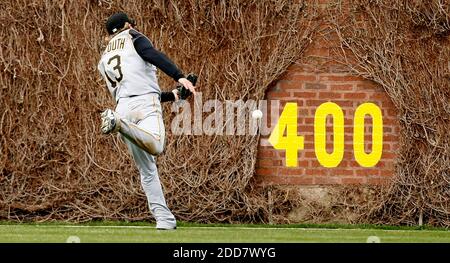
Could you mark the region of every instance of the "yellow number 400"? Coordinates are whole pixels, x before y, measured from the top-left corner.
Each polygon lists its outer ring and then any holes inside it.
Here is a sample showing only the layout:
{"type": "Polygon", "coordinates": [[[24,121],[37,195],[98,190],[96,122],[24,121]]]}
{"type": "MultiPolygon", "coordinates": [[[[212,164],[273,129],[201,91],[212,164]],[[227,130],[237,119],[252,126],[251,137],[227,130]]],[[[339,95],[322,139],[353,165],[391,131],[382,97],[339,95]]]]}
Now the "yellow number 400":
{"type": "MultiPolygon", "coordinates": [[[[328,102],[320,105],[316,111],[314,122],[314,141],[316,157],[322,166],[331,168],[339,165],[342,160],[344,151],[344,115],[341,108],[336,103],[328,102]],[[333,117],[333,153],[328,153],[326,149],[326,118],[329,114],[333,117]]],[[[353,143],[355,159],[362,167],[373,167],[381,160],[383,140],[383,124],[381,110],[374,103],[365,103],[357,107],[354,118],[354,128],[353,143]],[[372,153],[366,153],[364,149],[364,120],[366,115],[370,115],[373,123],[372,144],[372,153]]],[[[297,103],[287,103],[280,117],[278,122],[270,136],[268,141],[276,150],[286,150],[286,167],[297,167],[298,162],[298,150],[303,150],[304,146],[304,136],[297,136],[297,103]],[[283,135],[286,130],[286,136],[283,135]]]]}

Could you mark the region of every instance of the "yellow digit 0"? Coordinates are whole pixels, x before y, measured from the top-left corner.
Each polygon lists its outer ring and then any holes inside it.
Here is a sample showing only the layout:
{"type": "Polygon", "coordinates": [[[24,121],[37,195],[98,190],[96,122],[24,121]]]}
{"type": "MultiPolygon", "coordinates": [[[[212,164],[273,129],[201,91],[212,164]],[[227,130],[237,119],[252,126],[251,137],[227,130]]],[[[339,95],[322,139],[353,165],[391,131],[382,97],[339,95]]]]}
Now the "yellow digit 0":
{"type": "Polygon", "coordinates": [[[317,158],[319,162],[322,166],[330,168],[338,166],[342,160],[344,152],[344,115],[342,109],[336,104],[331,102],[327,102],[320,105],[317,109],[315,113],[314,126],[314,137],[315,153],[317,158]],[[333,135],[334,133],[333,151],[331,154],[327,153],[326,148],[326,119],[327,115],[332,115],[333,119],[333,135]]]}
{"type": "Polygon", "coordinates": [[[372,167],[376,165],[379,161],[381,157],[383,148],[383,125],[382,114],[380,108],[376,105],[372,103],[363,103],[356,109],[354,119],[354,133],[353,142],[355,159],[361,166],[366,167],[372,167]],[[366,153],[364,148],[365,138],[364,134],[365,118],[366,115],[370,115],[372,119],[372,149],[371,153],[366,153]]]}
{"type": "Polygon", "coordinates": [[[297,136],[297,103],[286,103],[286,104],[280,116],[279,120],[271,134],[268,140],[273,147],[278,150],[286,150],[286,167],[298,167],[298,150],[303,150],[304,146],[304,136],[297,136]],[[285,129],[286,131],[286,136],[283,136],[285,129]]]}

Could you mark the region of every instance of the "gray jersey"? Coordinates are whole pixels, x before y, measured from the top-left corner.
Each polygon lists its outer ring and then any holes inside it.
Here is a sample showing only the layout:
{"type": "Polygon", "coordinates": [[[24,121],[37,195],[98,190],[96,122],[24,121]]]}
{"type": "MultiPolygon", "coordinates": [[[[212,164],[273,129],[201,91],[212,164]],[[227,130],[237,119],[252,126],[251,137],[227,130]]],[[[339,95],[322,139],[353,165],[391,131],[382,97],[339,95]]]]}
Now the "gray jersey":
{"type": "Polygon", "coordinates": [[[150,63],[143,60],[136,51],[129,30],[125,30],[112,38],[105,49],[98,65],[98,69],[107,83],[107,86],[112,96],[116,102],[121,98],[152,93],[160,94],[161,91],[157,81],[156,72],[156,67],[150,63]]]}

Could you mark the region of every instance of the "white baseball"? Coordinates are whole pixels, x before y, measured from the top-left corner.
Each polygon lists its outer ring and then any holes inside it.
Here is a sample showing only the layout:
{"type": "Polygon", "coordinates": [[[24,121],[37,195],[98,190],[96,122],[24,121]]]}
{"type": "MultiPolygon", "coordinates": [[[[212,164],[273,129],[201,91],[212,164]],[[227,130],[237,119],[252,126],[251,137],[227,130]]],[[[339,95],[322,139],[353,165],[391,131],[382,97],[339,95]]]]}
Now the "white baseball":
{"type": "Polygon", "coordinates": [[[257,119],[261,119],[263,115],[262,111],[260,110],[254,110],[252,113],[252,118],[257,119]]]}

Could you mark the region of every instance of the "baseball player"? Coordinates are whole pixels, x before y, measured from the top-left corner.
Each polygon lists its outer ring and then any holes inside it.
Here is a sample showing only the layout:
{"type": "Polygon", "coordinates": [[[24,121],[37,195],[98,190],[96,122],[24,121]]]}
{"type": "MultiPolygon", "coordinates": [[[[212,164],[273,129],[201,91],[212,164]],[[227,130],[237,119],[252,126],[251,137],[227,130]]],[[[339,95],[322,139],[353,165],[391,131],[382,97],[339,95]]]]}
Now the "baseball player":
{"type": "Polygon", "coordinates": [[[135,24],[124,12],[118,12],[107,19],[106,26],[109,41],[98,64],[98,69],[105,80],[109,91],[116,102],[116,107],[115,111],[108,109],[101,113],[101,129],[104,134],[120,133],[134,159],[140,174],[141,183],[147,198],[150,210],[156,221],[156,228],[163,230],[176,229],[176,219],[167,206],[161,186],[156,165],[155,157],[163,152],[165,140],[165,132],[160,102],[173,101],[180,99],[186,99],[190,94],[195,93],[196,76],[188,76],[192,80],[187,79],[177,66],[161,52],[155,49],[148,38],[133,28],[135,24]],[[161,92],[157,79],[156,73],[157,67],[181,85],[170,92],[161,92]]]}

